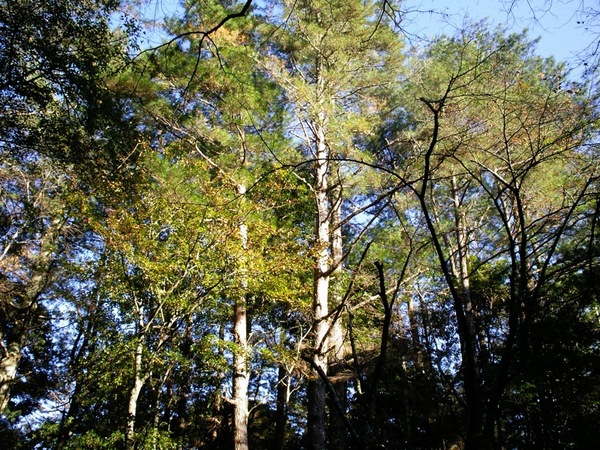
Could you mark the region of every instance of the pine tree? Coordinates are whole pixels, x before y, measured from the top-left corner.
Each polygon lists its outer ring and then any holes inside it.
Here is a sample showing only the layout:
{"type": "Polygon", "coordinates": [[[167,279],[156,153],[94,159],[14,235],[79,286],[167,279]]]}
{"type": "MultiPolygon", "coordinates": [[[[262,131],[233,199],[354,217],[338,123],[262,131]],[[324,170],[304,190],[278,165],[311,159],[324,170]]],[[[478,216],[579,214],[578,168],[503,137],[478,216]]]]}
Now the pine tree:
{"type": "MultiPolygon", "coordinates": [[[[345,161],[363,158],[358,141],[374,129],[393,104],[393,91],[401,62],[400,43],[388,23],[377,16],[376,6],[372,3],[303,1],[283,3],[282,24],[274,33],[274,43],[265,63],[274,79],[285,91],[293,116],[291,134],[298,142],[298,156],[288,164],[308,164],[311,168],[310,185],[315,204],[314,209],[315,224],[312,248],[314,271],[313,277],[312,334],[311,352],[305,356],[313,371],[308,383],[308,441],[310,448],[324,448],[326,444],[326,387],[329,362],[332,357],[342,358],[344,342],[339,341],[343,334],[339,329],[340,319],[334,308],[341,308],[341,297],[334,298],[331,282],[332,276],[339,277],[344,260],[342,225],[346,219],[341,212],[344,199],[355,184],[348,175],[362,170],[345,161]]],[[[344,421],[340,420],[333,428],[338,437],[331,436],[337,447],[344,448],[344,421]]],[[[346,413],[342,411],[331,410],[329,416],[332,420],[346,413]]],[[[347,394],[339,392],[342,399],[347,394]]]]}

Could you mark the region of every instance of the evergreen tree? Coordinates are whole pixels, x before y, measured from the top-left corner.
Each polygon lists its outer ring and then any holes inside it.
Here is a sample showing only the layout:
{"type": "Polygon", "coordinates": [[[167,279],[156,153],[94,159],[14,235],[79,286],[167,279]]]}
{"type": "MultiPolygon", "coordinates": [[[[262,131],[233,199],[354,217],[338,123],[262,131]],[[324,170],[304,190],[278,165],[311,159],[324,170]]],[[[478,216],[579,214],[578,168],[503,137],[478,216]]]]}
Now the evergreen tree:
{"type": "MultiPolygon", "coordinates": [[[[340,276],[345,254],[342,236],[342,224],[349,219],[342,215],[342,204],[356,184],[349,177],[363,170],[347,161],[362,158],[358,141],[375,127],[392,107],[393,90],[401,62],[400,45],[388,22],[378,17],[375,5],[370,2],[283,2],[282,24],[274,33],[274,42],[266,62],[274,80],[284,89],[293,117],[290,133],[298,142],[298,156],[288,164],[310,164],[311,171],[310,185],[315,204],[314,208],[315,226],[312,242],[313,263],[312,348],[306,359],[310,364],[312,373],[308,381],[308,448],[324,448],[326,444],[326,388],[329,362],[337,359],[341,365],[344,353],[341,327],[341,297],[333,295],[331,278],[340,276]]],[[[345,448],[345,420],[337,420],[330,435],[331,445],[337,448],[345,448]]],[[[342,388],[338,393],[337,405],[329,413],[330,420],[343,417],[346,392],[342,388]]]]}
{"type": "MultiPolygon", "coordinates": [[[[124,104],[109,90],[107,81],[113,68],[124,63],[124,47],[109,28],[110,15],[117,7],[119,2],[109,1],[72,2],[68,1],[48,2],[6,1],[0,4],[0,122],[3,235],[1,239],[2,320],[0,367],[0,409],[3,414],[11,398],[11,388],[23,374],[19,369],[23,354],[35,366],[46,363],[35,348],[48,338],[41,337],[48,328],[49,311],[55,310],[53,285],[60,277],[71,275],[57,273],[73,255],[69,249],[85,226],[78,215],[82,208],[80,194],[84,189],[86,193],[119,184],[119,177],[134,167],[136,154],[133,144],[134,132],[131,124],[124,120],[124,104]]],[[[34,367],[35,374],[43,369],[34,367]]]]}

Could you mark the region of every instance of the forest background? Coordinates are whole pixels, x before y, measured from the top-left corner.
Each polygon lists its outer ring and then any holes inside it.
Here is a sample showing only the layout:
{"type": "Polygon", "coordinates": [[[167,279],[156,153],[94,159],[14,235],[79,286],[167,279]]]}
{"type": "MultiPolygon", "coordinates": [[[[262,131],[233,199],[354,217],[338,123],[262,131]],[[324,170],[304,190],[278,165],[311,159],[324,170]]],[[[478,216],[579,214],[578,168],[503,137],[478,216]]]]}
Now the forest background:
{"type": "MultiPolygon", "coordinates": [[[[408,18],[439,14],[409,2],[354,0],[241,1],[187,0],[174,10],[171,3],[107,0],[0,0],[0,444],[15,449],[482,449],[592,449],[600,439],[600,364],[599,243],[597,11],[581,2],[566,2],[590,38],[569,63],[538,55],[535,36],[485,22],[464,21],[448,35],[418,36],[407,25],[408,18]]],[[[526,2],[503,2],[508,11],[526,2]]]]}

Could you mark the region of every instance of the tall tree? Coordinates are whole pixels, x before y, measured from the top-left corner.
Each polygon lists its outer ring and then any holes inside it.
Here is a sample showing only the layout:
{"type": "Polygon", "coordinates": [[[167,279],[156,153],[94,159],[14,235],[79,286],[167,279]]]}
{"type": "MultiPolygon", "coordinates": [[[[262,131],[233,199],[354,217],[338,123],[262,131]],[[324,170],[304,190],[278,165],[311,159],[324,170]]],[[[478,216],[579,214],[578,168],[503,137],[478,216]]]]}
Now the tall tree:
{"type": "MultiPolygon", "coordinates": [[[[332,274],[340,272],[344,258],[341,227],[348,218],[341,215],[343,200],[354,183],[349,180],[349,174],[360,170],[339,160],[357,158],[360,151],[357,140],[372,129],[391,106],[393,83],[399,72],[400,44],[389,24],[372,3],[303,1],[299,2],[284,2],[280,29],[275,32],[276,45],[272,47],[266,63],[273,77],[285,91],[293,116],[291,134],[299,143],[299,156],[288,164],[310,164],[315,223],[312,252],[314,268],[313,280],[312,331],[311,355],[306,355],[313,371],[308,383],[308,445],[312,448],[324,448],[326,444],[326,389],[329,360],[334,354],[339,356],[344,343],[331,340],[343,334],[337,330],[340,314],[329,304],[337,299],[332,298],[331,281],[332,274]]],[[[342,411],[330,411],[330,417],[346,413],[342,411]]],[[[338,447],[345,447],[344,441],[339,439],[338,447]]]]}
{"type": "Polygon", "coordinates": [[[35,345],[32,340],[43,327],[44,317],[48,312],[40,303],[44,295],[55,280],[56,264],[65,248],[65,236],[73,226],[68,223],[69,214],[62,196],[56,196],[57,191],[65,188],[64,184],[52,171],[52,167],[48,162],[23,165],[19,162],[6,158],[2,166],[2,203],[3,233],[0,261],[2,296],[2,327],[0,331],[2,354],[0,361],[0,409],[4,411],[11,397],[11,387],[17,380],[17,373],[22,354],[27,345],[35,345]]]}
{"type": "MultiPolygon", "coordinates": [[[[419,70],[409,83],[417,89],[410,94],[423,102],[422,112],[430,115],[429,126],[410,131],[398,143],[397,155],[401,155],[407,167],[420,167],[420,179],[410,184],[431,237],[433,248],[449,291],[460,348],[466,424],[465,448],[480,448],[501,442],[500,409],[512,371],[515,367],[515,355],[529,353],[529,329],[544,302],[544,293],[562,266],[556,260],[557,248],[586,215],[586,198],[598,170],[586,149],[594,117],[589,99],[560,84],[564,74],[554,62],[531,56],[531,47],[522,35],[504,36],[495,32],[475,29],[464,33],[455,39],[442,40],[431,47],[427,58],[415,66],[419,70]],[[499,268],[508,263],[505,285],[492,305],[501,307],[488,312],[486,303],[474,301],[472,280],[487,268],[499,268]]],[[[409,183],[408,176],[398,173],[403,181],[409,183]]]]}
{"type": "MultiPolygon", "coordinates": [[[[168,163],[158,159],[153,163],[149,162],[147,167],[152,169],[154,185],[147,189],[139,205],[117,215],[109,213],[105,235],[117,284],[108,293],[119,303],[123,322],[128,323],[133,331],[127,338],[130,348],[132,363],[127,405],[127,422],[125,430],[126,447],[136,447],[136,424],[142,390],[150,380],[160,387],[171,378],[174,362],[169,360],[169,355],[174,358],[186,345],[186,330],[190,327],[200,308],[210,311],[216,290],[230,271],[223,261],[223,247],[214,244],[219,238],[215,234],[223,229],[216,227],[211,211],[199,206],[210,199],[211,190],[209,184],[203,185],[204,192],[198,193],[192,184],[188,189],[180,188],[181,183],[189,180],[189,171],[169,167],[168,163]]],[[[205,337],[197,330],[199,339],[205,337]]],[[[150,428],[156,424],[149,422],[150,428]]]]}
{"type": "Polygon", "coordinates": [[[123,62],[123,46],[111,31],[109,24],[110,15],[119,4],[113,1],[54,2],[4,1],[0,6],[0,103],[1,107],[0,132],[4,192],[7,196],[3,212],[7,232],[1,243],[3,258],[2,277],[10,288],[5,293],[2,310],[10,329],[2,330],[3,351],[0,357],[1,381],[0,409],[6,407],[24,343],[45,318],[38,306],[53,277],[54,267],[69,233],[75,232],[72,205],[60,204],[69,197],[68,191],[102,185],[94,180],[107,180],[106,175],[124,173],[123,168],[130,169],[135,162],[131,125],[123,120],[123,106],[107,87],[106,79],[110,74],[110,68],[123,62]],[[124,154],[132,157],[125,165],[124,154]]]}
{"type": "Polygon", "coordinates": [[[180,164],[191,164],[187,161],[201,160],[214,185],[220,186],[220,197],[216,196],[205,206],[215,211],[215,221],[220,221],[223,229],[231,232],[223,250],[235,268],[222,289],[224,300],[232,303],[232,371],[233,439],[236,450],[248,448],[249,393],[251,351],[248,341],[249,331],[248,302],[260,294],[264,296],[265,288],[258,281],[268,279],[274,260],[267,261],[261,251],[269,233],[278,232],[270,226],[270,211],[278,206],[272,204],[277,194],[255,199],[251,189],[264,193],[257,185],[274,170],[281,139],[278,127],[283,120],[283,107],[278,100],[279,92],[256,64],[259,19],[251,17],[238,17],[233,21],[223,21],[237,12],[238,5],[212,1],[209,8],[196,4],[187,4],[185,17],[172,23],[167,32],[179,37],[177,44],[165,45],[160,52],[149,55],[153,68],[149,74],[156,87],[143,106],[154,116],[151,123],[169,133],[165,140],[157,143],[177,149],[180,164]],[[211,31],[210,36],[198,30],[198,26],[211,31]]]}
{"type": "Polygon", "coordinates": [[[587,447],[598,438],[598,298],[594,282],[598,269],[598,172],[595,143],[596,102],[586,85],[570,83],[562,65],[537,57],[527,37],[477,26],[413,52],[406,62],[391,23],[394,3],[300,1],[260,4],[214,1],[182,3],[179,17],[165,20],[166,43],[137,55],[127,69],[113,76],[123,48],[100,45],[96,38],[116,37],[105,28],[114,3],[57,1],[27,9],[19,28],[14,1],[1,11],[3,40],[0,188],[0,400],[8,404],[1,421],[0,442],[11,448],[361,448],[547,448],[587,447]],[[122,181],[136,176],[135,190],[122,181]]]}

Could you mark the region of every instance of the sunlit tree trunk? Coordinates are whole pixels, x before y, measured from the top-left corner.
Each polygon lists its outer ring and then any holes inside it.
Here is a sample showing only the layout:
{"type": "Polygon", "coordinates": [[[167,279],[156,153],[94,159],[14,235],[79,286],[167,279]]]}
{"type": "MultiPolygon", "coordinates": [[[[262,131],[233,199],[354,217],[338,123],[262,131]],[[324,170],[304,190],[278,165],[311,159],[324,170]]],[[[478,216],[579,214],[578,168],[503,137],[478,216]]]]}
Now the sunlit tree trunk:
{"type": "Polygon", "coordinates": [[[144,327],[143,310],[140,305],[138,309],[138,334],[136,337],[137,341],[135,350],[133,372],[134,378],[133,385],[129,393],[126,432],[125,437],[127,449],[132,450],[136,447],[135,429],[135,425],[137,414],[138,400],[142,389],[146,381],[150,375],[149,373],[144,373],[143,364],[144,335],[143,331],[144,327]]]}
{"type": "MultiPolygon", "coordinates": [[[[234,417],[233,421],[234,437],[234,450],[248,450],[248,444],[248,353],[247,330],[247,304],[246,306],[248,284],[246,264],[248,245],[248,231],[246,223],[240,223],[239,232],[242,255],[241,260],[241,283],[240,290],[235,297],[234,310],[234,322],[233,327],[235,347],[233,358],[233,395],[234,417]]],[[[244,185],[238,184],[236,188],[238,195],[243,196],[247,192],[244,185]]]]}
{"type": "Polygon", "coordinates": [[[268,69],[287,94],[293,116],[290,132],[302,140],[300,151],[303,158],[312,164],[312,193],[314,197],[315,228],[310,256],[314,266],[313,283],[311,340],[308,351],[303,355],[311,367],[308,383],[307,446],[312,449],[345,448],[343,435],[350,432],[349,422],[343,428],[335,423],[345,417],[343,386],[339,385],[339,393],[334,396],[335,388],[329,391],[335,399],[335,409],[327,407],[327,391],[336,378],[330,376],[336,359],[342,357],[333,353],[344,348],[340,344],[343,331],[339,326],[333,305],[337,304],[333,278],[342,258],[335,253],[342,248],[341,230],[334,216],[340,207],[340,200],[347,192],[334,192],[339,188],[337,180],[345,175],[350,160],[360,160],[363,146],[357,143],[381,123],[381,113],[392,106],[387,103],[397,77],[400,60],[400,46],[387,22],[377,20],[377,10],[370,1],[362,2],[352,0],[348,2],[283,2],[284,12],[289,18],[282,27],[283,33],[274,33],[281,46],[278,55],[272,54],[266,62],[268,69]],[[335,158],[340,160],[340,175],[333,172],[330,161],[335,158]],[[328,412],[331,426],[328,437],[328,412]]]}
{"type": "MultiPolygon", "coordinates": [[[[24,341],[24,332],[19,337],[11,342],[1,350],[3,350],[2,358],[0,361],[0,411],[4,411],[7,406],[10,399],[11,386],[14,382],[21,357],[21,353],[24,341]]],[[[0,338],[4,338],[4,336],[0,336],[0,338]]]]}
{"type": "MultiPolygon", "coordinates": [[[[315,158],[314,169],[314,192],[316,204],[316,234],[313,303],[313,346],[312,363],[313,369],[308,388],[308,425],[309,447],[316,450],[326,449],[326,384],[322,377],[327,374],[327,359],[329,322],[328,317],[329,312],[328,305],[330,277],[330,233],[331,211],[328,192],[329,188],[329,153],[325,139],[326,115],[321,110],[313,124],[313,134],[315,158]]],[[[317,92],[322,92],[324,80],[320,77],[317,81],[317,92]]],[[[319,72],[319,62],[316,68],[319,72]]]]}

